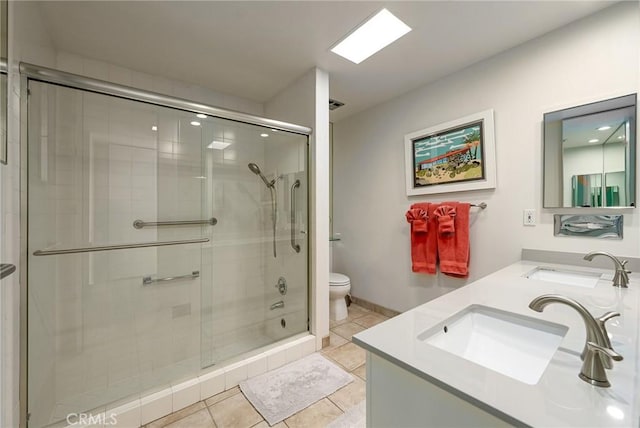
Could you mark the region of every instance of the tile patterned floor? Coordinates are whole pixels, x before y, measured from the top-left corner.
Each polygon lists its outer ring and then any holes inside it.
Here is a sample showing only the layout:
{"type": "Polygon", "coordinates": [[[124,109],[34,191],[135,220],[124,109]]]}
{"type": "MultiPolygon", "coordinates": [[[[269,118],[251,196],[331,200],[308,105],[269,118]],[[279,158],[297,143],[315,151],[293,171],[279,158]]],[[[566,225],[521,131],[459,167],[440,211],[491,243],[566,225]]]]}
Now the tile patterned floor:
{"type": "MultiPolygon", "coordinates": [[[[365,399],[366,373],[365,366],[365,351],[351,342],[352,335],[381,322],[389,318],[352,304],[349,308],[349,316],[344,320],[330,323],[330,346],[320,351],[323,355],[354,375],[355,381],[279,423],[273,428],[319,428],[324,427],[361,401],[365,399]]],[[[237,387],[236,387],[150,423],[144,428],[269,428],[268,424],[254,408],[237,387]]]]}

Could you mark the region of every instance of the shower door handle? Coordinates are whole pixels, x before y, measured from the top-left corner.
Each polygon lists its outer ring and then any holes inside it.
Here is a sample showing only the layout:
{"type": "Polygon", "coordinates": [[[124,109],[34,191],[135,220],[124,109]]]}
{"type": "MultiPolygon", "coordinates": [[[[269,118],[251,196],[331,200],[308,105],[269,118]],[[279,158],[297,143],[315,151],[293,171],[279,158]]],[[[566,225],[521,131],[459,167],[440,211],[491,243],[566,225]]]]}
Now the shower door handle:
{"type": "Polygon", "coordinates": [[[3,263],[1,264],[0,265],[0,279],[2,279],[10,275],[16,270],[16,266],[12,264],[7,264],[3,263]]]}
{"type": "Polygon", "coordinates": [[[154,279],[150,276],[143,277],[143,285],[149,285],[153,283],[161,283],[185,279],[195,279],[201,276],[199,271],[194,271],[190,274],[172,277],[158,278],[154,279]]]}
{"type": "Polygon", "coordinates": [[[213,218],[202,220],[171,221],[155,222],[145,222],[139,219],[133,222],[133,227],[137,229],[141,229],[145,227],[154,226],[152,227],[169,226],[177,226],[200,225],[211,225],[213,226],[217,224],[217,220],[214,216],[213,218]]]}
{"type": "Polygon", "coordinates": [[[296,206],[295,199],[295,189],[300,187],[300,181],[298,178],[291,187],[291,242],[291,246],[298,254],[301,250],[300,245],[296,244],[295,239],[295,210],[296,206]]]}

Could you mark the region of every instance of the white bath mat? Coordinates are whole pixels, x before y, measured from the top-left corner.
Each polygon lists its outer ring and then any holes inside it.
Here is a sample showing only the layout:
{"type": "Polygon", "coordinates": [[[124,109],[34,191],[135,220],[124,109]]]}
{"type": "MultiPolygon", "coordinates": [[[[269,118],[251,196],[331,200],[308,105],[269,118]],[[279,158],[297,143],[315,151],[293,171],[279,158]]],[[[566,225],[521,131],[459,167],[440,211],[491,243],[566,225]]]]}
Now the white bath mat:
{"type": "Polygon", "coordinates": [[[240,388],[247,398],[270,425],[272,426],[332,393],[353,381],[353,377],[349,374],[317,353],[314,353],[302,359],[272,371],[240,383],[240,388]]]}
{"type": "Polygon", "coordinates": [[[366,428],[366,401],[364,400],[358,404],[349,409],[343,414],[328,425],[327,424],[327,428],[366,428]]]}

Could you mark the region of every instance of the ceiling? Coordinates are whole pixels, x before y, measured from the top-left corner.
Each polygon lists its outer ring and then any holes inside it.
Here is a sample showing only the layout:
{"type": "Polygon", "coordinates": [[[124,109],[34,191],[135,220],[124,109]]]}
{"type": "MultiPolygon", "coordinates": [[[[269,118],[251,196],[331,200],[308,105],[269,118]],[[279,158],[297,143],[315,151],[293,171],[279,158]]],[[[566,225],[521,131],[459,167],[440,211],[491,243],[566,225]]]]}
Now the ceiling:
{"type": "Polygon", "coordinates": [[[103,1],[44,1],[39,4],[46,28],[56,49],[98,59],[140,71],[205,86],[216,91],[264,103],[316,65],[330,74],[330,96],[346,104],[331,113],[331,121],[336,121],[424,85],[613,4],[609,1],[440,1],[392,1],[382,2],[360,1],[103,1]],[[330,52],[329,48],[360,23],[384,6],[414,29],[401,39],[358,65],[352,63],[330,52]]]}
{"type": "Polygon", "coordinates": [[[619,108],[570,118],[562,120],[562,145],[563,149],[573,148],[586,146],[610,144],[624,144],[627,142],[626,135],[626,125],[635,114],[635,105],[631,107],[619,108]],[[603,126],[608,126],[611,128],[604,130],[597,129],[603,126]]]}

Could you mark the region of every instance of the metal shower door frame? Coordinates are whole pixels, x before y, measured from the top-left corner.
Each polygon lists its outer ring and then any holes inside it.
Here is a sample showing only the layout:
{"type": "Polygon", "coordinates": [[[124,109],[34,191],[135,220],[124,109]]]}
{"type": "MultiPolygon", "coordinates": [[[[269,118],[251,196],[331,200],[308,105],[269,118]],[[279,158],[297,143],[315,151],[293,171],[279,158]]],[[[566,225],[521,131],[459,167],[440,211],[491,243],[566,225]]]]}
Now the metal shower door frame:
{"type": "MultiPolygon", "coordinates": [[[[121,98],[190,112],[206,114],[214,117],[266,127],[307,136],[306,176],[309,180],[309,136],[313,133],[311,128],[221,108],[109,82],[23,62],[19,64],[20,80],[20,115],[21,119],[20,132],[20,246],[20,334],[20,357],[19,390],[20,412],[20,428],[28,428],[28,372],[27,368],[28,356],[28,258],[27,254],[28,234],[27,222],[28,216],[28,195],[25,187],[28,180],[28,112],[29,80],[32,80],[121,98]]],[[[310,284],[310,269],[307,270],[307,280],[310,284]]],[[[307,252],[307,267],[310,262],[309,250],[307,252]]],[[[309,196],[307,191],[307,211],[309,208],[309,196]]],[[[310,292],[307,296],[310,305],[310,292]]],[[[310,243],[307,238],[307,248],[310,243]]],[[[308,317],[310,310],[308,306],[308,317]]]]}

